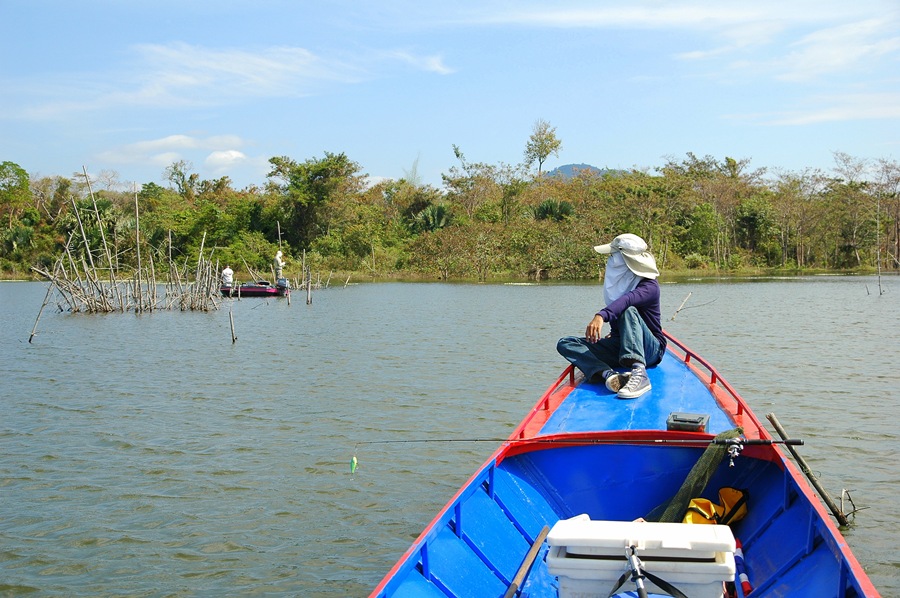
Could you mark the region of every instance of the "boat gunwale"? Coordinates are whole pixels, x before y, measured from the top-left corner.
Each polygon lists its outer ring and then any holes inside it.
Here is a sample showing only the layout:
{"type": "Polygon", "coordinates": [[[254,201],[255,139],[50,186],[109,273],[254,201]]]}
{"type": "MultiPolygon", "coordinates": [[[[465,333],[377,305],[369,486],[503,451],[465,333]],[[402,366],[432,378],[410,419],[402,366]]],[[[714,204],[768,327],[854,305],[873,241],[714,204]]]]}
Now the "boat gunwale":
{"type": "MultiPolygon", "coordinates": [[[[708,445],[714,435],[694,432],[659,430],[624,430],[559,433],[540,436],[539,431],[549,416],[583,380],[570,364],[544,393],[506,441],[502,442],[445,504],[390,569],[371,593],[370,598],[383,595],[388,584],[402,572],[427,561],[428,538],[439,526],[452,521],[463,498],[475,492],[486,482],[491,491],[493,470],[506,458],[532,451],[591,444],[616,444],[665,445],[673,440],[684,447],[702,447],[708,445]],[[418,552],[420,559],[411,558],[418,552]]],[[[743,451],[744,456],[771,461],[785,470],[785,485],[793,484],[818,516],[810,518],[807,528],[811,544],[817,535],[837,557],[842,587],[846,587],[846,576],[852,575],[855,585],[867,596],[876,597],[881,596],[850,548],[846,539],[803,473],[777,444],[746,446],[743,451]]],[[[772,440],[771,436],[740,395],[709,363],[668,332],[664,332],[669,342],[666,351],[681,360],[694,375],[704,382],[719,406],[735,424],[741,424],[745,437],[772,440]]]]}

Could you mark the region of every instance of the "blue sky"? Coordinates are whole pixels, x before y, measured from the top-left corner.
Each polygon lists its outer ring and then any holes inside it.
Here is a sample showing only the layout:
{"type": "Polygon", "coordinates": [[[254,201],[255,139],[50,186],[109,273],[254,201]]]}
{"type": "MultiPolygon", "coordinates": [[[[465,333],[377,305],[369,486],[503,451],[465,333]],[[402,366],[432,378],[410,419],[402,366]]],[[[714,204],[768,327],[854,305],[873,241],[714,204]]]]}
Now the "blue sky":
{"type": "Polygon", "coordinates": [[[519,164],[534,123],[541,118],[555,127],[563,149],[544,166],[583,162],[600,167],[653,169],[688,153],[751,160],[750,167],[774,170],[833,169],[836,150],[861,159],[900,159],[900,3],[893,1],[802,0],[738,2],[613,0],[604,2],[459,1],[117,0],[4,0],[0,6],[0,161],[15,161],[34,177],[114,170],[122,183],[164,182],[165,166],[185,159],[204,180],[229,175],[237,188],[265,183],[269,157],[284,156],[301,161],[343,151],[372,178],[400,178],[415,172],[421,182],[441,186],[441,174],[457,164],[452,147],[457,144],[470,162],[519,164]]]}

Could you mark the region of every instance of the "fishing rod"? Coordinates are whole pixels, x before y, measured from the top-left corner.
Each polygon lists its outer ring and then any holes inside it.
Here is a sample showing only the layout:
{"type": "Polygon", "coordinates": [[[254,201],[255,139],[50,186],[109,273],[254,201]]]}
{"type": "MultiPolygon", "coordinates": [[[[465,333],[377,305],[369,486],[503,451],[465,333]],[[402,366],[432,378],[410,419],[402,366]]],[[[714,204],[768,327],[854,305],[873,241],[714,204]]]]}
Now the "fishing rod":
{"type": "Polygon", "coordinates": [[[791,445],[796,446],[805,444],[802,439],[750,439],[741,437],[704,439],[651,439],[607,438],[533,438],[436,438],[390,439],[359,441],[355,444],[354,453],[350,462],[350,472],[355,474],[358,464],[356,450],[360,445],[367,444],[456,443],[469,443],[490,442],[510,445],[525,444],[548,444],[578,446],[587,445],[622,444],[635,444],[656,445],[663,444],[701,446],[726,445],[730,461],[730,466],[734,466],[734,459],[738,457],[745,446],[791,445]]]}
{"type": "Polygon", "coordinates": [[[614,439],[592,438],[546,438],[533,437],[529,438],[426,438],[359,441],[355,443],[356,447],[363,444],[392,444],[415,443],[471,443],[486,442],[515,444],[519,443],[574,444],[619,444],[626,443],[657,444],[683,444],[702,445],[706,444],[723,445],[792,445],[796,446],[805,444],[802,439],[752,439],[742,438],[714,439],[707,440],[701,439],[641,439],[619,438],[614,439]]]}

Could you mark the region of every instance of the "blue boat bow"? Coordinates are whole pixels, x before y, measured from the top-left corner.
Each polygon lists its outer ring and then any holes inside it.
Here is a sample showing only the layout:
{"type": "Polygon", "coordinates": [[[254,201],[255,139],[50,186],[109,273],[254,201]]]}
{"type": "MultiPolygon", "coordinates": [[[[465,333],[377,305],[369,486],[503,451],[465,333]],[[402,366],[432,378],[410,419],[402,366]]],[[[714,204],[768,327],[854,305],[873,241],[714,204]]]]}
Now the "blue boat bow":
{"type": "MultiPolygon", "coordinates": [[[[553,383],[511,435],[449,501],[373,591],[371,597],[474,597],[495,596],[550,597],[573,594],[570,588],[590,588],[584,596],[606,596],[614,587],[604,581],[574,581],[551,571],[553,532],[546,541],[546,530],[574,517],[593,522],[632,522],[656,513],[674,497],[716,434],[740,428],[746,440],[772,441],[772,437],[738,394],[707,362],[669,335],[669,349],[660,366],[648,370],[653,390],[638,399],[623,402],[601,385],[587,383],[571,366],[553,383]],[[703,432],[671,428],[672,413],[708,414],[703,432]]],[[[781,596],[850,597],[879,595],[825,509],[796,466],[772,443],[742,444],[740,454],[717,465],[700,497],[717,503],[720,488],[742,488],[748,495],[746,515],[729,526],[739,547],[739,574],[710,585],[729,589],[736,597],[745,597],[752,586],[752,598],[781,596]]],[[[628,563],[623,553],[615,565],[625,571],[628,563]]],[[[682,527],[680,536],[691,536],[690,526],[682,527]]],[[[589,541],[591,546],[603,544],[606,538],[589,541]]],[[[600,523],[597,530],[620,528],[600,523]]]]}

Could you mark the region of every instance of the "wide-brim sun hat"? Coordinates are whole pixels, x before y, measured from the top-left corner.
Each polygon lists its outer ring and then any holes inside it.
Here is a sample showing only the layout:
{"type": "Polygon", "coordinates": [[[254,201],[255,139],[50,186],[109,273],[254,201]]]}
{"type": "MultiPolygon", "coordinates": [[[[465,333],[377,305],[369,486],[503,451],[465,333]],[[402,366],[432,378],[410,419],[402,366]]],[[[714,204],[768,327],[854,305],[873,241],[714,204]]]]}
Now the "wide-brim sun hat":
{"type": "Polygon", "coordinates": [[[647,251],[648,247],[645,241],[640,237],[629,232],[615,237],[612,242],[594,247],[595,252],[606,255],[616,252],[623,256],[628,267],[634,274],[646,278],[655,279],[660,275],[653,255],[647,251]]]}

